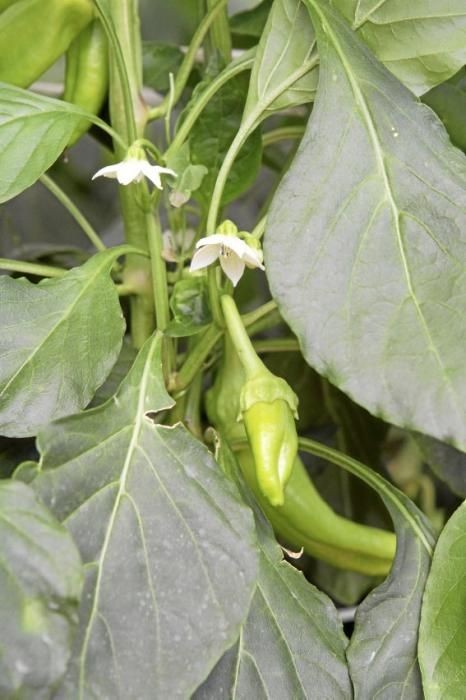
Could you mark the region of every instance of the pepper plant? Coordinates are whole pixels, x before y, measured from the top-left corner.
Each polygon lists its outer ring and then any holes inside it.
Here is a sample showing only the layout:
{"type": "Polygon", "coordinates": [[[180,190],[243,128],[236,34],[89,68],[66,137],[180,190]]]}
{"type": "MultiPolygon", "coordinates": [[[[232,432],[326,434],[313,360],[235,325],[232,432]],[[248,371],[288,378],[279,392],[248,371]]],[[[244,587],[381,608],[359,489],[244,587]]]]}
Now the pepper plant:
{"type": "MultiPolygon", "coordinates": [[[[184,45],[159,43],[155,6],[135,0],[0,0],[0,187],[2,246],[0,293],[0,698],[107,700],[258,698],[464,699],[466,684],[466,456],[466,155],[466,7],[463,0],[267,0],[236,3],[225,0],[193,0],[189,8],[193,28],[184,45]],[[53,197],[61,207],[62,245],[7,246],[8,222],[29,206],[40,208],[53,197]],[[65,69],[52,94],[43,74],[63,55],[65,69]],[[105,231],[115,203],[122,225],[110,238],[105,231]]],[[[186,26],[182,2],[169,7],[177,31],[186,26]]]]}

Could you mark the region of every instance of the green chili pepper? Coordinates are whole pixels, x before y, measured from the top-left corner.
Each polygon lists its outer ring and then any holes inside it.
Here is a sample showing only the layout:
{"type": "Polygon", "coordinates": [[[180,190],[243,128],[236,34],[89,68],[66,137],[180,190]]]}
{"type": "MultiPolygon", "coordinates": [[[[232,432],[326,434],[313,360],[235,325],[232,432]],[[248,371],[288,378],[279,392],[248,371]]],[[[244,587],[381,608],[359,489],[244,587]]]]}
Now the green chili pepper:
{"type": "MultiPolygon", "coordinates": [[[[80,107],[92,114],[98,114],[101,108],[107,93],[109,80],[108,57],[108,41],[103,27],[99,19],[95,19],[72,42],[66,54],[65,87],[63,99],[80,107]]],[[[87,119],[73,132],[68,145],[73,145],[88,129],[90,125],[87,119]]]]}
{"type": "Polygon", "coordinates": [[[264,496],[257,480],[257,471],[252,452],[247,449],[238,453],[238,458],[244,477],[277,534],[296,550],[303,548],[305,552],[339,568],[351,570],[370,575],[386,575],[390,570],[396,547],[396,538],[393,533],[353,522],[335,513],[322,498],[314,486],[301,460],[297,458],[285,490],[283,506],[273,507],[264,496]]]}
{"type": "Polygon", "coordinates": [[[0,81],[11,83],[19,87],[27,87],[43,74],[68,48],[73,40],[95,16],[93,0],[19,0],[9,6],[0,15],[0,81]]]}

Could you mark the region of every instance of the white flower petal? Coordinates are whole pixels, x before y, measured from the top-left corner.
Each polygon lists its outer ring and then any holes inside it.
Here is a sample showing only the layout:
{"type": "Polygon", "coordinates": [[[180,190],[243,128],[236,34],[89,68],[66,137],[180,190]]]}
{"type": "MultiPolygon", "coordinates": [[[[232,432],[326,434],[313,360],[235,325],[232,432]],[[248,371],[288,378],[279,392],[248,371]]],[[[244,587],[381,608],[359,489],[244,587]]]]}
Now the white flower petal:
{"type": "Polygon", "coordinates": [[[214,244],[221,245],[226,245],[230,237],[223,234],[214,234],[209,236],[201,238],[196,245],[196,249],[206,245],[210,245],[214,244]]]}
{"type": "Polygon", "coordinates": [[[256,250],[249,246],[247,246],[247,250],[244,251],[241,257],[245,262],[248,267],[256,268],[260,268],[261,270],[265,270],[262,260],[261,256],[258,250],[256,250]]]}
{"type": "Polygon", "coordinates": [[[155,187],[161,190],[163,189],[160,176],[160,169],[158,166],[150,165],[147,161],[141,162],[141,170],[148,179],[153,183],[155,187]]]}
{"type": "Polygon", "coordinates": [[[243,240],[240,239],[233,236],[225,236],[225,240],[224,245],[229,249],[235,253],[239,258],[242,258],[245,251],[248,247],[243,240]]]}
{"type": "Polygon", "coordinates": [[[208,266],[217,260],[220,254],[220,245],[206,245],[195,252],[191,262],[190,270],[193,271],[201,269],[208,266]]]}
{"type": "Polygon", "coordinates": [[[245,263],[236,255],[233,253],[227,256],[220,256],[220,263],[223,270],[225,274],[231,281],[235,287],[238,283],[244,272],[245,267],[245,263]]]}
{"type": "Polygon", "coordinates": [[[145,161],[134,159],[128,159],[119,164],[117,175],[118,182],[123,185],[128,185],[132,182],[139,181],[141,174],[143,170],[142,166],[145,161]]]}
{"type": "Polygon", "coordinates": [[[118,170],[120,163],[117,163],[112,165],[104,167],[100,169],[93,175],[92,180],[98,177],[103,176],[109,178],[117,178],[118,170]]]}

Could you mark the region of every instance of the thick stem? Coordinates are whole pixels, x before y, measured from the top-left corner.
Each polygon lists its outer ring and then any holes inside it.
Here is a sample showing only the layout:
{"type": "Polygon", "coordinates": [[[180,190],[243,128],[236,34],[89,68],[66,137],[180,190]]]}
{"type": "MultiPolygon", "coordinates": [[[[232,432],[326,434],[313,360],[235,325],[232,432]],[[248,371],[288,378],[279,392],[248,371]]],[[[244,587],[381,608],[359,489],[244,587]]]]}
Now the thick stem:
{"type": "MultiPolygon", "coordinates": [[[[226,8],[224,8],[216,17],[210,29],[206,44],[207,52],[207,59],[210,59],[210,54],[218,50],[226,64],[231,60],[232,44],[227,13],[226,8]]],[[[207,9],[210,10],[216,5],[217,0],[206,0],[207,4],[207,9]]]]}

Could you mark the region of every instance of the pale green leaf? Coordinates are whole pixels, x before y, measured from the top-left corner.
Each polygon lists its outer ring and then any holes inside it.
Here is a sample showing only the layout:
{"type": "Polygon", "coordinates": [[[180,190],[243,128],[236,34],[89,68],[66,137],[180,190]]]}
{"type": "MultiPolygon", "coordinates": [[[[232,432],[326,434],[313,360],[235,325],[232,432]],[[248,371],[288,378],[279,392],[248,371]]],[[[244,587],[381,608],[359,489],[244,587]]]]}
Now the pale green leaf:
{"type": "Polygon", "coordinates": [[[357,30],[359,35],[386,66],[415,93],[419,95],[447,79],[459,70],[466,61],[466,5],[463,0],[335,0],[334,4],[357,30]]]}
{"type": "Polygon", "coordinates": [[[188,698],[236,639],[248,609],[257,573],[257,555],[251,514],[217,466],[207,449],[180,426],[168,427],[153,423],[156,413],[174,404],[164,389],[160,336],[148,340],[116,395],[104,405],[50,425],[38,436],[42,472],[32,483],[37,492],[72,533],[86,565],[87,576],[80,614],[80,627],[69,669],[56,698],[106,698],[119,699],[188,698]]]}
{"type": "Polygon", "coordinates": [[[466,333],[465,259],[466,229],[466,158],[450,144],[445,130],[432,111],[419,103],[374,57],[328,4],[310,0],[322,59],[318,98],[296,157],[277,192],[268,215],[265,242],[266,268],[271,290],[287,323],[299,338],[306,361],[364,407],[394,424],[412,428],[466,448],[466,369],[462,344],[466,333]]]}
{"type": "MultiPolygon", "coordinates": [[[[304,700],[311,698],[334,700],[348,700],[353,696],[345,656],[346,639],[334,605],[329,598],[305,580],[304,576],[283,559],[283,552],[275,540],[270,525],[243,485],[243,498],[253,507],[260,548],[260,562],[257,589],[252,601],[248,617],[242,628],[238,642],[224,655],[207,680],[194,696],[193,700],[283,700],[290,698],[304,700]]],[[[219,463],[230,462],[223,467],[237,477],[237,465],[231,463],[232,457],[227,448],[222,445],[219,463]]]]}
{"type": "Polygon", "coordinates": [[[0,697],[4,700],[47,700],[52,697],[53,689],[63,676],[70,656],[73,637],[77,624],[77,610],[83,582],[83,573],[79,554],[68,532],[37,499],[31,488],[18,482],[2,481],[0,485],[0,670],[0,697]]]}
{"type": "Polygon", "coordinates": [[[0,203],[7,201],[32,185],[58,158],[68,143],[73,132],[87,116],[85,112],[66,102],[42,96],[5,83],[0,84],[0,203]]]}
{"type": "Polygon", "coordinates": [[[313,100],[317,84],[317,61],[314,32],[305,7],[301,0],[275,0],[271,10],[257,49],[251,75],[248,95],[243,116],[243,125],[254,125],[274,112],[288,107],[303,104],[313,100]]]}
{"type": "Polygon", "coordinates": [[[431,568],[424,595],[419,636],[419,655],[425,700],[463,700],[465,696],[466,680],[466,627],[465,623],[466,605],[466,501],[458,509],[449,520],[440,536],[435,550],[431,568]]]}
{"type": "Polygon", "coordinates": [[[35,435],[41,427],[52,420],[80,409],[88,404],[98,386],[104,382],[119,354],[125,326],[116,288],[110,277],[110,270],[116,258],[127,251],[125,247],[119,247],[96,255],[83,265],[70,271],[60,278],[50,279],[34,284],[23,278],[15,279],[6,276],[0,277],[0,324],[2,331],[0,338],[0,434],[15,437],[35,435]]]}

